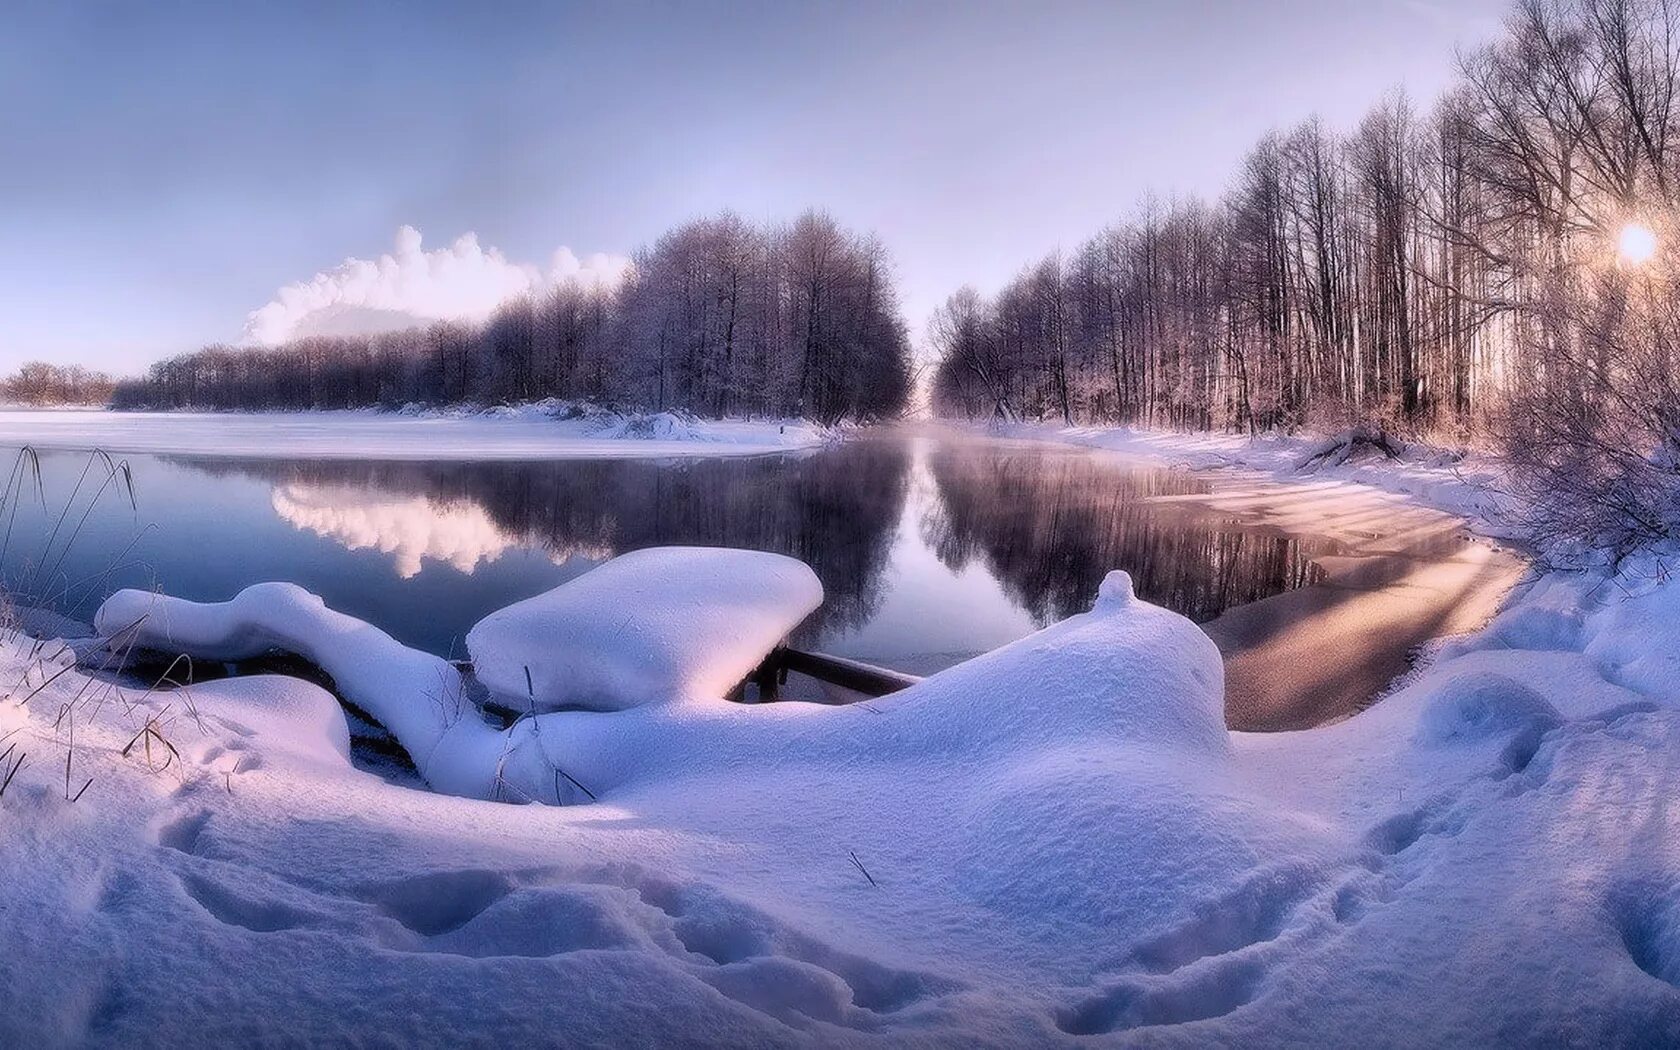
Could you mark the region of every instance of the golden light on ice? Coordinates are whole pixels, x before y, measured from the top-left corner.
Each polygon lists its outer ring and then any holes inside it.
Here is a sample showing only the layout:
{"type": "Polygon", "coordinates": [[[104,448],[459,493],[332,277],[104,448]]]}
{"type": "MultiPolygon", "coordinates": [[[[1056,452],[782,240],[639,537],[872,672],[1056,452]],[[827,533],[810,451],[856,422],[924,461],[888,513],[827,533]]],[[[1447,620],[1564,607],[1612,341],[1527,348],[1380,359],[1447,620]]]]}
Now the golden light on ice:
{"type": "Polygon", "coordinates": [[[1631,265],[1640,265],[1649,260],[1656,252],[1657,240],[1655,233],[1650,228],[1638,223],[1629,223],[1622,228],[1618,240],[1618,250],[1623,261],[1631,265]]]}

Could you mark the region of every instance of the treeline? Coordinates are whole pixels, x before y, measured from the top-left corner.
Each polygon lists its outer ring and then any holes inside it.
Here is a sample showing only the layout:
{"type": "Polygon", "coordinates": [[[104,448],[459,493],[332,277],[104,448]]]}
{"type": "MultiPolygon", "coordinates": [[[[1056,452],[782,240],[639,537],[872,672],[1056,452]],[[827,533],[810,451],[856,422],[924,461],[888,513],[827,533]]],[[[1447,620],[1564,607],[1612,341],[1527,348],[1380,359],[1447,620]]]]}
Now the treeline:
{"type": "Polygon", "coordinates": [[[504,403],[555,397],[637,409],[682,409],[709,416],[744,415],[803,416],[825,422],[886,418],[902,411],[912,384],[909,344],[888,259],[879,241],[844,230],[825,214],[809,212],[790,225],[757,225],[730,213],[686,223],[634,255],[632,271],[618,288],[571,282],[509,301],[479,326],[443,321],[425,328],[363,336],[312,337],[269,348],[210,347],[154,364],[144,378],[119,385],[113,404],[118,408],[325,409],[415,403],[504,403]]]}
{"type": "Polygon", "coordinates": [[[1670,0],[1525,0],[1514,8],[1498,41],[1462,57],[1459,83],[1427,113],[1394,96],[1344,135],[1313,122],[1259,141],[1223,200],[1157,206],[1027,270],[991,299],[961,290],[940,309],[929,331],[942,357],[932,383],[935,407],[948,414],[1259,430],[1372,422],[1417,432],[1478,430],[1493,435],[1508,453],[1537,520],[1557,534],[1587,539],[1663,536],[1680,520],[1675,464],[1680,464],[1680,301],[1674,245],[1680,173],[1680,31],[1670,0]]]}
{"type": "Polygon", "coordinates": [[[36,406],[85,405],[104,405],[111,399],[116,383],[109,375],[79,366],[61,366],[39,361],[24,364],[17,372],[0,380],[0,402],[36,406]]]}
{"type": "Polygon", "coordinates": [[[1217,205],[1191,201],[1146,207],[1140,216],[1031,266],[989,299],[963,288],[937,312],[929,332],[942,359],[934,380],[935,404],[942,412],[961,415],[1135,422],[1193,428],[1283,429],[1350,418],[1380,417],[1433,426],[1467,421],[1506,352],[1503,327],[1492,322],[1507,290],[1504,277],[1467,236],[1495,205],[1470,163],[1476,148],[1486,144],[1472,123],[1468,97],[1449,101],[1427,120],[1397,96],[1374,111],[1349,135],[1334,135],[1316,120],[1264,139],[1248,155],[1233,190],[1217,205]]]}

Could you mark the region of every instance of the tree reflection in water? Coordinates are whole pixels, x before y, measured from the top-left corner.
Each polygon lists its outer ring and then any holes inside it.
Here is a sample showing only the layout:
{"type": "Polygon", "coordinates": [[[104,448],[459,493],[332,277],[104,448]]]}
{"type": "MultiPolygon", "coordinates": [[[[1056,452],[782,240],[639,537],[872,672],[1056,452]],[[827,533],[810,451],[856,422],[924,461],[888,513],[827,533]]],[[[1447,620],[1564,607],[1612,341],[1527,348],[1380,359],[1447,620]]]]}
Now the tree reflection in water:
{"type": "MultiPolygon", "coordinates": [[[[811,564],[827,592],[823,607],[801,629],[799,638],[809,641],[825,631],[842,630],[867,622],[881,602],[890,552],[904,509],[909,451],[900,440],[849,441],[812,455],[676,460],[581,459],[545,462],[415,462],[222,460],[178,459],[174,461],[210,476],[239,475],[267,481],[293,505],[305,490],[318,502],[351,498],[358,492],[428,501],[442,520],[463,518],[462,504],[477,506],[495,527],[494,540],[505,546],[508,537],[561,558],[579,554],[594,559],[651,546],[679,544],[749,548],[789,554],[811,564]]],[[[403,541],[389,536],[387,545],[370,539],[358,545],[396,551],[403,541]]],[[[363,527],[391,526],[391,516],[367,515],[363,527]]],[[[470,568],[476,558],[439,558],[470,568]]],[[[326,526],[305,525],[325,536],[326,526]]],[[[494,557],[494,542],[481,556],[494,557]]]]}
{"type": "MultiPolygon", "coordinates": [[[[826,587],[826,604],[795,636],[798,643],[925,673],[1089,607],[1107,570],[1130,570],[1141,596],[1203,621],[1228,608],[1313,581],[1318,546],[1255,528],[1198,505],[1151,503],[1150,497],[1200,493],[1207,486],[1187,472],[1144,467],[1095,451],[946,436],[888,433],[854,439],[807,455],[673,460],[584,459],[554,462],[172,461],[199,476],[247,476],[268,485],[273,513],[291,528],[351,550],[380,550],[389,566],[357,578],[355,598],[382,611],[394,633],[437,639],[459,637],[486,608],[520,599],[614,554],[665,543],[728,546],[783,552],[810,563],[826,587]],[[562,566],[560,572],[484,570],[513,551],[531,551],[562,566]],[[433,594],[428,610],[411,612],[406,595],[433,594]],[[479,591],[451,590],[470,579],[483,582],[479,591]]],[[[226,558],[226,593],[252,582],[238,558],[226,558]]]]}
{"type": "Polygon", "coordinates": [[[1041,626],[1089,609],[1108,570],[1126,568],[1140,597],[1204,623],[1229,608],[1314,582],[1322,573],[1311,559],[1331,547],[1252,527],[1192,505],[1151,503],[1149,498],[1206,493],[1207,484],[1185,471],[1138,467],[1112,455],[1032,446],[945,444],[929,453],[929,467],[939,496],[922,516],[922,537],[947,567],[959,571],[977,560],[1041,626]]]}

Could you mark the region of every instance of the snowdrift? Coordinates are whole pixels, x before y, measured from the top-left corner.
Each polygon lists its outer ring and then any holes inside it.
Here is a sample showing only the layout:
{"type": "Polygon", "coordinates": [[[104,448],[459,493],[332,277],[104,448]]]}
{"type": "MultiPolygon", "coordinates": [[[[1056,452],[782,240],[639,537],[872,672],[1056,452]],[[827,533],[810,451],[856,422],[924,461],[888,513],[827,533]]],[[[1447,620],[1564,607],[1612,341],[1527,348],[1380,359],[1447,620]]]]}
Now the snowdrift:
{"type": "Polygon", "coordinates": [[[493,726],[470,698],[469,684],[451,662],[402,646],[377,628],[326,608],[321,599],[289,583],[254,584],[227,603],[196,603],[131,589],[113,594],[96,613],[95,628],[113,654],[138,648],[225,662],[249,659],[276,650],[303,656],[329,675],[344,698],[391,730],[433,789],[466,797],[562,803],[598,798],[623,786],[775,764],[986,759],[1014,763],[1036,748],[1089,747],[1114,742],[1147,748],[1154,755],[1186,749],[1215,757],[1225,750],[1222,671],[1218,650],[1189,620],[1136,600],[1125,572],[1110,574],[1094,610],[919,683],[865,709],[787,702],[768,710],[728,703],[722,695],[820,601],[821,586],[807,566],[781,555],[705,548],[657,548],[622,556],[564,586],[486,617],[469,636],[477,677],[508,699],[525,692],[535,713],[504,729],[493,726]],[[872,720],[882,709],[902,714],[884,726],[872,720]],[[602,711],[556,710],[593,701],[602,711]]]}
{"type": "Polygon", "coordinates": [[[127,592],[100,610],[107,645],[155,644],[225,660],[281,645],[326,667],[341,692],[398,733],[440,795],[388,782],[344,760],[341,712],[319,688],[288,678],[237,679],[148,694],[80,674],[65,651],[0,636],[0,663],[21,686],[0,709],[0,728],[34,756],[0,801],[10,835],[0,866],[0,989],[27,1008],[0,1012],[0,1042],[12,1045],[250,1040],[452,1042],[721,1046],[1162,1046],[1673,1045],[1680,1041],[1680,845],[1671,814],[1680,783],[1679,588],[1650,561],[1615,578],[1548,576],[1520,591],[1488,631],[1438,647],[1432,661],[1381,703],[1344,722],[1307,732],[1249,735],[1223,729],[1219,654],[1192,623],[1133,598],[1124,575],[1110,576],[1093,610],[879,701],[839,708],[803,704],[737,705],[695,694],[610,711],[546,710],[502,730],[479,717],[455,671],[285,585],[264,585],[216,606],[127,592]],[[95,779],[78,803],[61,786],[66,721],[74,722],[76,772],[95,779]],[[151,726],[171,743],[141,751],[151,726]]]}
{"type": "Polygon", "coordinates": [[[546,711],[569,706],[611,711],[664,699],[720,697],[742,680],[823,600],[822,585],[810,568],[795,559],[765,552],[704,548],[664,547],[635,551],[616,558],[556,588],[493,613],[474,626],[465,639],[479,681],[514,708],[546,711]]]}

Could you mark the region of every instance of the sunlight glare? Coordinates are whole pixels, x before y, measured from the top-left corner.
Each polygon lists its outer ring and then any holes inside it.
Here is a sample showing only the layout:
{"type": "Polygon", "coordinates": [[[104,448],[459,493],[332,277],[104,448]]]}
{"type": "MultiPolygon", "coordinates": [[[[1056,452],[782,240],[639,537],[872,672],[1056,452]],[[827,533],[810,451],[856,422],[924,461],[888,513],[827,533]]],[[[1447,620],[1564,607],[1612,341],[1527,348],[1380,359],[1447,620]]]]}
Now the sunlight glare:
{"type": "Polygon", "coordinates": [[[1618,241],[1619,253],[1624,262],[1637,266],[1646,262],[1656,253],[1657,241],[1655,233],[1648,227],[1638,223],[1629,223],[1622,228],[1618,241]]]}

